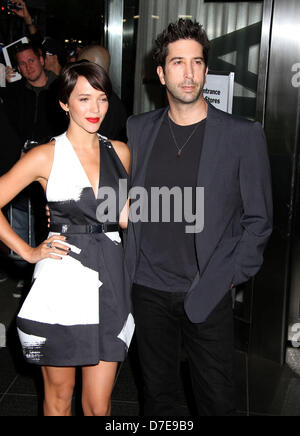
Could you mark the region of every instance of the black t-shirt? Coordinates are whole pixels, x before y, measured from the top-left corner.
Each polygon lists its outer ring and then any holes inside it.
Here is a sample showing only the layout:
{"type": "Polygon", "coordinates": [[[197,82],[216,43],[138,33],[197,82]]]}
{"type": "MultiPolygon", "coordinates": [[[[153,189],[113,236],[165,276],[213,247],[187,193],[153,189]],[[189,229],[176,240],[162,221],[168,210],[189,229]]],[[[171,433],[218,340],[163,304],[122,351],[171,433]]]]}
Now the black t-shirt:
{"type": "Polygon", "coordinates": [[[148,192],[148,211],[151,218],[151,188],[155,187],[160,188],[165,187],[171,189],[175,187],[181,188],[182,196],[182,212],[183,220],[177,223],[174,219],[174,200],[171,195],[170,222],[162,222],[162,209],[159,214],[159,222],[150,222],[150,218],[147,223],[142,223],[142,234],[140,256],[135,280],[137,284],[164,291],[173,292],[182,292],[188,290],[197,272],[197,259],[194,234],[186,233],[186,225],[192,225],[185,221],[183,209],[184,199],[183,191],[185,187],[193,188],[193,214],[195,210],[195,191],[205,129],[206,119],[197,124],[186,126],[179,126],[172,122],[166,114],[150,157],[146,177],[145,187],[148,192]],[[179,149],[186,143],[179,158],[178,151],[171,133],[171,128],[179,149]]]}

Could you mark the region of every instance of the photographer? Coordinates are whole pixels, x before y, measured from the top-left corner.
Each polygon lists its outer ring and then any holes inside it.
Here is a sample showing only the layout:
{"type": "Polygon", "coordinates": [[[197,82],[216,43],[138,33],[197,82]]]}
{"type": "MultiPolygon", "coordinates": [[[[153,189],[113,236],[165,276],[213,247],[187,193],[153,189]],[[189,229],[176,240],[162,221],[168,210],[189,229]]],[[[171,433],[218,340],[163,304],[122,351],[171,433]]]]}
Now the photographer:
{"type": "MultiPolygon", "coordinates": [[[[41,42],[41,36],[27,8],[25,1],[21,0],[9,0],[7,6],[9,10],[19,17],[23,19],[26,26],[28,30],[28,35],[30,39],[32,44],[36,46],[40,46],[41,42]]],[[[17,71],[7,65],[6,70],[6,79],[9,84],[15,76],[17,71]]]]}

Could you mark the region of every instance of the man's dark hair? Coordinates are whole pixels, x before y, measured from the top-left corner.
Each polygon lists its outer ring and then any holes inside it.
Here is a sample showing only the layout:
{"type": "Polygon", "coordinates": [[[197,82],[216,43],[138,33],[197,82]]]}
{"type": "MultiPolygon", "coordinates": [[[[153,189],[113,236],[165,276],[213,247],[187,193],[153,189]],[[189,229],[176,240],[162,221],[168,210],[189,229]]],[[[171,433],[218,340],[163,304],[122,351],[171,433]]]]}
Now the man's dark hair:
{"type": "Polygon", "coordinates": [[[63,69],[60,75],[59,80],[59,92],[58,96],[60,101],[65,104],[67,104],[69,100],[70,96],[76,85],[78,78],[81,76],[85,77],[93,88],[99,90],[103,91],[106,95],[109,100],[112,92],[112,85],[109,77],[105,70],[97,64],[83,60],[73,63],[67,64],[63,69]]]}
{"type": "Polygon", "coordinates": [[[207,67],[208,63],[208,59],[209,51],[210,46],[208,38],[202,26],[198,22],[187,19],[186,20],[181,18],[175,23],[171,23],[157,38],[155,42],[154,55],[154,59],[157,66],[161,66],[165,69],[165,64],[168,53],[168,45],[181,39],[189,39],[194,40],[200,43],[203,47],[203,51],[204,61],[207,67]]]}
{"type": "Polygon", "coordinates": [[[21,53],[27,50],[32,50],[33,52],[38,58],[42,56],[42,52],[41,51],[38,47],[33,45],[29,43],[24,43],[26,44],[20,44],[22,45],[18,46],[15,52],[15,59],[17,63],[17,54],[21,53]]]}

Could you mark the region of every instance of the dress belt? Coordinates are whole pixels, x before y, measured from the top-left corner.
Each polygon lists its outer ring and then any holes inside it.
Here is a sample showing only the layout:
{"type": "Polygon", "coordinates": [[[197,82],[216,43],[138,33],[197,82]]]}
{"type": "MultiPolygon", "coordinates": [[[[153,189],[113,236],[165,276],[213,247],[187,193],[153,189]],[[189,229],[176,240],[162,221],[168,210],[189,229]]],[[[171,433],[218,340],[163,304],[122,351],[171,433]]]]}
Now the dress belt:
{"type": "Polygon", "coordinates": [[[119,231],[119,224],[107,224],[85,225],[62,224],[55,224],[55,223],[50,225],[50,230],[51,232],[64,234],[68,233],[73,234],[86,234],[101,233],[114,232],[119,231]]]}

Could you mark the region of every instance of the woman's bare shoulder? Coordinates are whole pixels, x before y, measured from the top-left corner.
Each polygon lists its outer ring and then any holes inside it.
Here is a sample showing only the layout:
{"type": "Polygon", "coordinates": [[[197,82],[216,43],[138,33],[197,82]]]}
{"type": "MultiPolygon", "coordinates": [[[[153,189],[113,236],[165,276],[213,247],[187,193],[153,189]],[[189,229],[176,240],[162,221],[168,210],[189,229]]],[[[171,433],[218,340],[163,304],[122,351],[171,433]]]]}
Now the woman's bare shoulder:
{"type": "Polygon", "coordinates": [[[112,140],[110,141],[119,157],[127,172],[129,172],[130,168],[130,150],[127,144],[123,142],[115,140],[112,140]]]}
{"type": "Polygon", "coordinates": [[[26,153],[25,157],[28,159],[34,160],[42,162],[51,162],[53,157],[55,144],[55,140],[52,140],[51,142],[37,146],[32,149],[28,152],[26,153]]]}

